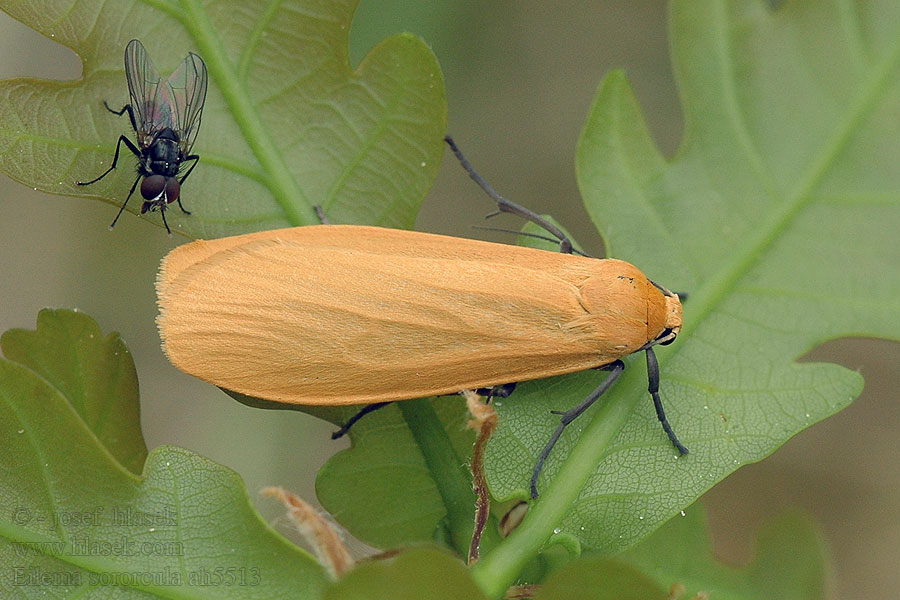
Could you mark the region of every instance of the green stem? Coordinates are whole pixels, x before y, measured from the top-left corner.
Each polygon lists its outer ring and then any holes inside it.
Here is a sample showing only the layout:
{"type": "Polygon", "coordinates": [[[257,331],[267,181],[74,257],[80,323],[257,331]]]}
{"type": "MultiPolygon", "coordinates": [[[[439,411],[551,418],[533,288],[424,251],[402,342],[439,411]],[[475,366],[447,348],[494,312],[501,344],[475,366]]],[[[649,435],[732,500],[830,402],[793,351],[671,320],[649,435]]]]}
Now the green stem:
{"type": "Polygon", "coordinates": [[[451,539],[455,550],[463,556],[467,555],[472,535],[475,498],[470,477],[464,461],[459,458],[452,445],[445,429],[428,399],[420,399],[397,403],[426,461],[447,511],[447,518],[451,539]]]}
{"type": "Polygon", "coordinates": [[[470,570],[471,575],[483,592],[490,598],[502,598],[509,586],[513,585],[529,561],[535,557],[563,520],[615,437],[630,416],[641,394],[633,393],[619,396],[613,401],[606,401],[594,409],[595,414],[550,484],[542,477],[545,489],[538,500],[532,501],[528,514],[520,526],[501,544],[486,554],[470,570]]]}

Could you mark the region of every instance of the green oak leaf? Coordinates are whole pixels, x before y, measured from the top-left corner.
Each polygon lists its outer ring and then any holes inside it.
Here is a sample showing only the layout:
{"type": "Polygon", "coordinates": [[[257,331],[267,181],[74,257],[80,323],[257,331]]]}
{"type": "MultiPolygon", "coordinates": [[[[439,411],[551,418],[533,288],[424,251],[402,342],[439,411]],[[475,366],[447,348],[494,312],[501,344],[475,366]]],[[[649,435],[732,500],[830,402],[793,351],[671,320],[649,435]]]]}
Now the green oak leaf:
{"type": "Polygon", "coordinates": [[[537,600],[562,600],[572,598],[583,600],[669,600],[670,597],[665,589],[637,569],[607,557],[595,557],[570,563],[549,577],[534,597],[537,600]]]}
{"type": "MultiPolygon", "coordinates": [[[[351,429],[352,448],[343,451],[330,458],[317,475],[316,494],[323,506],[358,538],[376,546],[388,548],[440,539],[465,557],[471,538],[475,499],[468,462],[475,437],[474,432],[466,428],[467,414],[462,397],[448,397],[408,401],[390,406],[366,417],[351,429]]],[[[357,407],[343,409],[350,415],[357,407]]]]}
{"type": "Polygon", "coordinates": [[[319,598],[328,578],[315,559],[269,528],[252,506],[238,474],[186,450],[174,447],[159,447],[149,454],[139,475],[120,462],[122,440],[137,435],[132,443],[144,445],[129,419],[103,418],[91,389],[114,396],[107,403],[131,415],[137,415],[136,381],[124,346],[115,334],[103,338],[93,320],[72,311],[46,311],[41,314],[38,331],[29,336],[18,330],[3,338],[4,351],[25,358],[22,363],[0,358],[0,523],[0,597],[36,597],[50,590],[80,589],[86,598],[319,598]]]}
{"type": "MultiPolygon", "coordinates": [[[[352,446],[333,455],[319,471],[316,480],[316,495],[323,507],[358,539],[376,547],[394,548],[413,543],[442,541],[465,556],[471,539],[474,497],[468,463],[475,437],[474,432],[466,427],[468,416],[463,399],[456,395],[434,398],[405,401],[375,410],[361,419],[347,432],[352,446]]],[[[294,410],[307,413],[335,424],[336,431],[364,406],[304,406],[278,403],[223,390],[236,400],[252,407],[274,410],[294,410]]]]}
{"type": "MultiPolygon", "coordinates": [[[[460,556],[467,556],[472,535],[475,498],[469,464],[475,435],[466,425],[470,417],[461,396],[446,396],[400,402],[378,409],[358,421],[347,433],[352,446],[333,455],[316,475],[316,496],[330,515],[358,539],[379,548],[399,548],[414,544],[437,542],[453,550],[460,556]]],[[[274,410],[298,410],[334,423],[336,430],[358,412],[363,406],[302,406],[276,403],[224,390],[236,400],[252,407],[274,410]]],[[[482,539],[480,550],[487,551],[498,543],[497,519],[491,518],[482,539]]]]}
{"type": "Polygon", "coordinates": [[[444,600],[450,598],[458,600],[482,600],[486,599],[469,577],[464,564],[457,558],[434,548],[422,547],[404,551],[394,558],[386,561],[375,561],[359,565],[331,588],[323,596],[325,600],[444,600]]]}
{"type": "Polygon", "coordinates": [[[785,511],[766,522],[757,535],[755,555],[747,566],[735,567],[718,561],[713,556],[703,508],[699,503],[687,508],[684,515],[671,520],[637,546],[615,558],[639,569],[667,590],[675,583],[685,588],[682,598],[692,598],[704,592],[726,600],[749,600],[757,598],[776,600],[814,600],[827,597],[828,559],[824,541],[817,525],[810,517],[796,511],[785,511]]]}
{"type": "Polygon", "coordinates": [[[63,395],[91,431],[120,464],[135,474],[141,474],[147,454],[147,449],[141,432],[137,377],[132,357],[123,340],[115,333],[103,336],[97,323],[87,315],[70,310],[43,309],[38,315],[37,330],[11,329],[0,335],[0,348],[7,359],[30,369],[49,383],[63,395]]]}
{"type": "MultiPolygon", "coordinates": [[[[202,158],[184,186],[181,200],[192,215],[185,215],[173,204],[166,214],[171,227],[193,238],[209,238],[288,226],[319,223],[313,207],[319,204],[332,222],[374,224],[408,229],[436,175],[443,149],[446,113],[442,74],[433,53],[420,38],[407,34],[394,35],[377,45],[353,71],[348,60],[348,35],[357,0],[337,0],[325,3],[303,0],[253,5],[234,0],[212,4],[125,1],[113,3],[38,0],[0,3],[7,13],[75,51],[83,59],[83,79],[68,82],[13,79],[0,82],[0,172],[42,191],[73,196],[92,196],[121,207],[134,180],[136,159],[124,146],[117,170],[99,182],[82,188],[74,183],[98,177],[111,163],[119,134],[136,140],[126,115],[119,117],[104,109],[103,100],[116,110],[129,101],[123,59],[126,43],[139,37],[164,78],[193,50],[209,67],[209,93],[194,151],[202,158]]],[[[129,200],[128,211],[140,212],[141,197],[129,200]]],[[[157,212],[148,217],[161,223],[157,212]]]]}
{"type": "MultiPolygon", "coordinates": [[[[900,339],[900,245],[895,241],[900,224],[900,8],[893,2],[852,3],[839,10],[820,2],[789,2],[776,8],[760,1],[678,0],[669,5],[674,62],[686,118],[685,141],[675,157],[667,161],[655,148],[624,74],[613,71],[601,84],[577,148],[576,167],[586,207],[605,238],[610,256],[631,261],[667,288],[691,292],[685,305],[685,325],[676,343],[658,350],[662,373],[662,398],[672,425],[691,453],[679,458],[659,426],[649,398],[643,357],[635,356],[613,390],[566,432],[555,448],[539,481],[542,494],[519,529],[472,569],[480,581],[510,580],[547,539],[575,541],[585,549],[615,552],[631,547],[740,466],[763,459],[800,431],[846,407],[863,389],[860,374],[836,365],[801,362],[803,355],[824,341],[850,335],[900,339]]],[[[532,462],[559,420],[548,411],[573,407],[604,374],[586,373],[525,386],[499,408],[501,424],[488,450],[489,481],[498,499],[526,497],[532,462]]]]}
{"type": "Polygon", "coordinates": [[[827,597],[827,558],[821,534],[810,518],[795,512],[787,512],[773,519],[763,527],[758,536],[755,557],[747,566],[737,567],[719,562],[713,556],[703,508],[696,503],[681,516],[671,520],[637,546],[615,557],[589,556],[570,563],[548,577],[537,595],[536,600],[575,598],[587,600],[614,598],[677,598],[684,600],[708,596],[728,600],[748,600],[760,598],[775,600],[813,600],[827,597]]]}

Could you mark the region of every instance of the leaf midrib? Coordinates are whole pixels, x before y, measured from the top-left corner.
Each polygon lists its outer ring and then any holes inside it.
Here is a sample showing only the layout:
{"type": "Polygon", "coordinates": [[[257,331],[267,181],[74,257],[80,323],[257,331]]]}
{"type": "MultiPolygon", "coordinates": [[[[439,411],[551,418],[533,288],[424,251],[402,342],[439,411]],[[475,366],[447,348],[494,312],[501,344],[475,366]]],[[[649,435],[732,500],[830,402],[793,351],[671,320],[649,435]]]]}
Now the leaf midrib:
{"type": "Polygon", "coordinates": [[[223,44],[204,9],[197,0],[180,0],[185,12],[179,16],[181,22],[194,39],[206,62],[213,79],[219,88],[236,122],[265,175],[264,182],[283,211],[285,219],[293,226],[319,223],[318,219],[312,207],[313,203],[305,194],[289,169],[270,132],[264,125],[258,112],[239,73],[229,60],[223,44]]]}
{"type": "MultiPolygon", "coordinates": [[[[747,237],[747,241],[732,254],[735,258],[729,268],[722,269],[713,275],[685,306],[685,323],[680,336],[688,337],[723,301],[725,297],[734,290],[738,280],[743,277],[793,222],[798,213],[808,206],[813,199],[812,192],[856,131],[858,125],[871,111],[881,91],[887,87],[889,76],[896,71],[900,58],[900,39],[898,39],[891,51],[881,63],[877,65],[867,83],[859,88],[860,92],[850,105],[845,118],[832,130],[832,134],[805,172],[797,179],[797,183],[786,195],[786,201],[776,206],[767,219],[747,237]]],[[[681,350],[676,348],[669,356],[676,354],[681,350]]]]}

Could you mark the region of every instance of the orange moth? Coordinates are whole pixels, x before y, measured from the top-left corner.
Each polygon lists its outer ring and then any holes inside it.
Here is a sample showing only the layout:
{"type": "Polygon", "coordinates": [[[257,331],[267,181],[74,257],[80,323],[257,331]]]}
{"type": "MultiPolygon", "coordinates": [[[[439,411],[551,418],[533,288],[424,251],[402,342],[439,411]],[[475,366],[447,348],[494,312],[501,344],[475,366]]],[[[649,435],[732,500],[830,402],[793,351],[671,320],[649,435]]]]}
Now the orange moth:
{"type": "MultiPolygon", "coordinates": [[[[160,311],[158,323],[165,353],[177,368],[222,388],[277,402],[308,405],[370,404],[454,393],[601,367],[613,371],[590,398],[567,413],[539,460],[532,481],[532,496],[537,497],[536,480],[543,462],[564,427],[602,394],[625,368],[620,358],[646,350],[653,398],[667,434],[682,453],[686,452],[665,420],[658,394],[658,370],[651,346],[672,341],[682,325],[682,306],[677,296],[647,279],[635,266],[620,260],[602,259],[426,233],[354,225],[317,225],[274,230],[181,245],[163,259],[157,282],[160,311]]],[[[542,221],[541,217],[502,198],[487,186],[502,210],[542,221]]]]}

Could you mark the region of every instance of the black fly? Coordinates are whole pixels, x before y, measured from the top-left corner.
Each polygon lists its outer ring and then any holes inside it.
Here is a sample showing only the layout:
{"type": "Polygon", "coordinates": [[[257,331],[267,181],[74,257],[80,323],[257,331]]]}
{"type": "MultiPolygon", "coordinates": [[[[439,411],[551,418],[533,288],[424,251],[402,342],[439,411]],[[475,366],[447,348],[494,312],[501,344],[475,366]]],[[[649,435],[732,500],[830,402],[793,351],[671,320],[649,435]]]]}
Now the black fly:
{"type": "Polygon", "coordinates": [[[127,112],[137,137],[137,146],[124,135],[120,135],[111,167],[97,178],[76,185],[89,185],[100,180],[116,168],[122,143],[139,159],[137,167],[138,176],[110,227],[112,229],[140,181],[144,201],[140,214],[159,209],[166,229],[172,235],[164,215],[167,204],[177,200],[179,206],[185,214],[190,214],[182,205],[180,197],[181,184],[187,179],[200,157],[190,153],[198,132],[207,90],[208,79],[206,65],[198,55],[190,53],[180,66],[164,81],[160,76],[139,39],[129,41],[125,51],[125,68],[131,101],[118,111],[114,110],[104,101],[106,109],[119,116],[127,112]],[[179,177],[182,168],[189,161],[194,161],[184,174],[179,177]]]}

